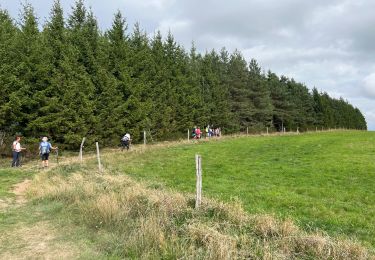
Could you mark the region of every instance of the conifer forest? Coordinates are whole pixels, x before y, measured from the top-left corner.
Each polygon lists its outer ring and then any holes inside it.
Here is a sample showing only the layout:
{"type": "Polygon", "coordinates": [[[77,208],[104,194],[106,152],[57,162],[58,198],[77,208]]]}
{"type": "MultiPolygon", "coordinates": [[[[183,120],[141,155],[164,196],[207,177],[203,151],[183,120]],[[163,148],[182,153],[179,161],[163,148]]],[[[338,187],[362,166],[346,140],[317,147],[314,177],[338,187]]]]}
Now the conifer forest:
{"type": "Polygon", "coordinates": [[[306,85],[286,76],[263,70],[255,59],[247,59],[238,51],[228,52],[224,47],[220,50],[208,50],[204,53],[198,52],[195,46],[181,46],[174,38],[171,32],[164,36],[158,31],[150,37],[138,23],[130,28],[124,15],[119,11],[114,15],[111,27],[105,31],[100,30],[95,15],[82,0],[77,0],[71,10],[62,10],[59,0],[52,4],[49,16],[42,25],[32,6],[25,3],[19,18],[12,18],[6,10],[0,10],[0,132],[10,135],[21,134],[26,137],[37,138],[46,135],[56,143],[63,144],[69,148],[76,148],[85,136],[90,141],[98,140],[108,145],[116,144],[125,132],[130,132],[134,141],[141,140],[143,131],[147,131],[154,141],[185,137],[188,129],[198,126],[202,128],[208,125],[221,128],[224,134],[243,132],[249,129],[253,132],[265,131],[266,127],[273,131],[280,131],[285,127],[287,131],[329,128],[367,129],[365,118],[360,110],[342,98],[336,99],[314,87],[309,89],[306,85]]]}

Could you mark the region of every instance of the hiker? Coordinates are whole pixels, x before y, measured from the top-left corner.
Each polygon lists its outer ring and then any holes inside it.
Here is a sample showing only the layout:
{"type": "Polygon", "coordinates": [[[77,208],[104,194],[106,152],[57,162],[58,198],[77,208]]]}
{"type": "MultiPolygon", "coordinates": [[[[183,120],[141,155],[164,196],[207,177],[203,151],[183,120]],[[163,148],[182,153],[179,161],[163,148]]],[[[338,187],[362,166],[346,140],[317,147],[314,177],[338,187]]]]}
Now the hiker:
{"type": "Polygon", "coordinates": [[[215,136],[220,137],[221,133],[221,129],[219,128],[217,128],[213,131],[215,131],[215,136]]]}
{"type": "Polygon", "coordinates": [[[195,134],[195,139],[200,139],[201,137],[201,131],[199,127],[197,128],[196,128],[195,133],[196,135],[195,134]]]}
{"type": "Polygon", "coordinates": [[[15,167],[20,167],[20,161],[21,151],[26,149],[27,148],[22,148],[20,142],[21,138],[20,136],[16,136],[15,140],[12,145],[12,152],[13,158],[12,165],[10,166],[15,167]]]}
{"type": "Polygon", "coordinates": [[[209,133],[209,137],[213,137],[214,136],[214,132],[212,128],[209,128],[209,132],[207,133],[209,133]]]}
{"type": "Polygon", "coordinates": [[[49,154],[51,151],[52,150],[56,150],[59,148],[57,147],[53,147],[49,141],[48,143],[48,138],[43,136],[42,141],[39,146],[39,152],[41,156],[42,163],[42,167],[48,167],[48,164],[49,154]]]}
{"type": "Polygon", "coordinates": [[[125,147],[128,151],[129,150],[131,139],[130,135],[131,134],[127,133],[122,137],[121,142],[122,148],[121,150],[123,151],[125,147]]]}
{"type": "Polygon", "coordinates": [[[197,127],[195,125],[194,128],[192,130],[192,138],[195,139],[196,137],[196,131],[197,127]]]}

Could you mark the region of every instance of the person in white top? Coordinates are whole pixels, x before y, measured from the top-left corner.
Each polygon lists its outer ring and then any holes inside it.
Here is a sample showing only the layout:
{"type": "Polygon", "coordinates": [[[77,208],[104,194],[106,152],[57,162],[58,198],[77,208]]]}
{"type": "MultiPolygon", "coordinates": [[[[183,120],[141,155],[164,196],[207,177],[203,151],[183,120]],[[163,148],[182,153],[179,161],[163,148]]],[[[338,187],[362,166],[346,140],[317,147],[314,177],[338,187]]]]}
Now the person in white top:
{"type": "Polygon", "coordinates": [[[12,154],[13,156],[12,167],[19,167],[20,165],[20,155],[21,151],[26,149],[27,148],[22,148],[20,142],[21,138],[20,136],[16,136],[16,138],[12,145],[12,154]]]}
{"type": "Polygon", "coordinates": [[[129,150],[130,145],[131,141],[131,138],[129,133],[126,133],[121,140],[122,147],[121,151],[122,150],[126,149],[129,150]]]}

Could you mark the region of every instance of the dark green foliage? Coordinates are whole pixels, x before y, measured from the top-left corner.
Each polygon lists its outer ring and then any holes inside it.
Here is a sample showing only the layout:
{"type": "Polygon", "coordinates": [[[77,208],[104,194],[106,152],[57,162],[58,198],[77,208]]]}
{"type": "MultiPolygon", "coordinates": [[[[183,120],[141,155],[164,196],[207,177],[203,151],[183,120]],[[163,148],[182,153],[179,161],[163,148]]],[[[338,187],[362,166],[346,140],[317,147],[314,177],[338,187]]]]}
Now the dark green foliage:
{"type": "Polygon", "coordinates": [[[31,6],[26,4],[19,22],[15,23],[4,10],[0,10],[0,130],[9,134],[21,133],[34,139],[46,134],[55,141],[73,148],[78,146],[83,135],[88,138],[88,143],[98,140],[109,145],[116,144],[125,132],[130,132],[135,142],[141,140],[143,130],[147,130],[153,140],[159,140],[184,136],[189,128],[209,125],[222,128],[227,133],[247,130],[259,131],[269,127],[280,130],[284,127],[288,130],[304,130],[315,127],[367,129],[366,122],[361,112],[343,99],[334,99],[313,89],[312,94],[306,86],[284,76],[280,77],[271,72],[264,76],[256,60],[246,61],[240,52],[228,53],[224,48],[218,53],[214,50],[199,55],[193,44],[189,53],[175,41],[170,32],[164,40],[158,31],[151,40],[137,23],[131,34],[127,33],[127,22],[120,12],[115,13],[112,27],[104,33],[100,32],[96,19],[91,10],[86,8],[83,0],[77,0],[66,22],[59,0],[55,0],[49,18],[40,32],[37,19],[31,6]]]}

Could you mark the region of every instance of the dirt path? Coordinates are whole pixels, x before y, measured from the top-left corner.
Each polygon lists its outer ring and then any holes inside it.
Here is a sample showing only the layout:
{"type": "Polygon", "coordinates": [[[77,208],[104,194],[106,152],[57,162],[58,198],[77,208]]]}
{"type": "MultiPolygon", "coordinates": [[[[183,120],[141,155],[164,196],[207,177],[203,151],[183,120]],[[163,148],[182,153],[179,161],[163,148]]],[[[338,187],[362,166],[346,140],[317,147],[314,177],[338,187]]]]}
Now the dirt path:
{"type": "Polygon", "coordinates": [[[27,190],[31,183],[31,180],[27,179],[13,186],[13,187],[11,191],[15,196],[15,198],[0,198],[0,212],[5,210],[11,207],[18,207],[26,203],[27,202],[26,198],[26,194],[27,190]]]}
{"type": "Polygon", "coordinates": [[[79,254],[79,249],[74,245],[68,242],[58,241],[60,235],[58,230],[48,222],[42,221],[43,222],[38,222],[31,225],[24,223],[18,223],[7,231],[0,233],[0,259],[75,259],[79,254]]]}
{"type": "Polygon", "coordinates": [[[14,193],[16,196],[15,204],[17,205],[21,205],[27,202],[26,197],[26,193],[28,188],[31,184],[31,180],[28,179],[24,180],[24,181],[13,186],[12,193],[14,193]]]}
{"type": "MultiPolygon", "coordinates": [[[[80,254],[80,250],[79,246],[71,242],[65,241],[63,232],[57,228],[54,224],[49,221],[44,220],[42,221],[30,222],[25,214],[25,211],[21,208],[27,203],[26,193],[32,182],[31,180],[27,179],[11,187],[11,192],[16,196],[13,198],[4,198],[0,199],[0,212],[12,212],[16,210],[17,214],[6,215],[10,220],[6,225],[1,228],[0,235],[0,259],[76,259],[80,254]]],[[[34,215],[41,213],[31,209],[26,214],[34,215]]]]}

